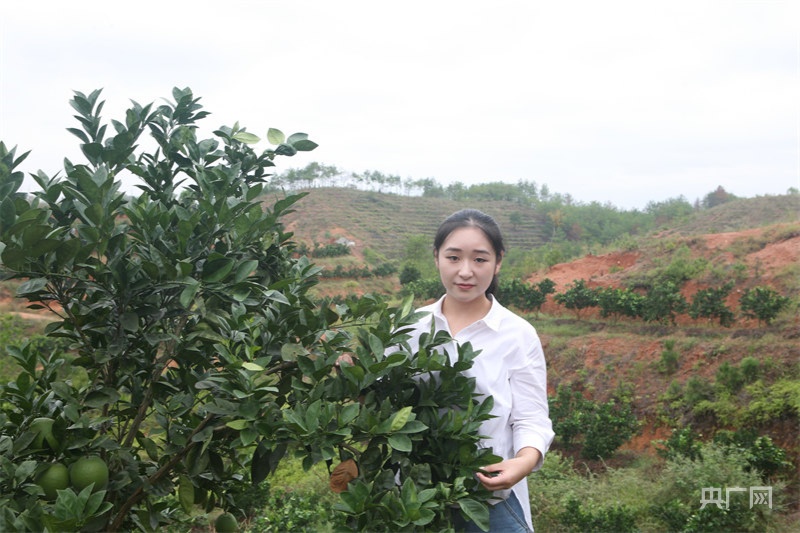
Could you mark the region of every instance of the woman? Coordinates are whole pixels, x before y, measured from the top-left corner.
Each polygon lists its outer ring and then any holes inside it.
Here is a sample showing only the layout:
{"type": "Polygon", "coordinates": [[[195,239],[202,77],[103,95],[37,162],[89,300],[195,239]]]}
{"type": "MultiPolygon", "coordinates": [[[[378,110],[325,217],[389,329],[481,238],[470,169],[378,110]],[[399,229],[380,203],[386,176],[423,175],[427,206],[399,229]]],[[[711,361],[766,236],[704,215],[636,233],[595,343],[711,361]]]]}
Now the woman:
{"type": "MultiPolygon", "coordinates": [[[[546,366],[540,340],[531,324],[502,306],[493,297],[505,249],[501,232],[492,217],[471,208],[455,212],[440,225],[434,240],[434,260],[447,293],[436,302],[418,310],[430,313],[416,325],[411,343],[412,348],[418,335],[430,331],[431,320],[435,321],[436,330],[446,330],[457,344],[470,342],[475,350],[481,350],[471,369],[464,373],[476,379],[476,393],[494,398],[493,418],[483,423],[480,433],[490,437],[480,444],[493,449],[494,454],[503,458],[501,462],[483,467],[486,474],[476,473],[477,479],[498,498],[490,506],[490,531],[532,531],[532,526],[526,475],[540,468],[554,435],[549,417],[546,390],[546,366]]],[[[459,523],[456,528],[470,531],[480,531],[474,523],[459,523]]],[[[456,358],[456,350],[449,349],[450,356],[456,358]]]]}

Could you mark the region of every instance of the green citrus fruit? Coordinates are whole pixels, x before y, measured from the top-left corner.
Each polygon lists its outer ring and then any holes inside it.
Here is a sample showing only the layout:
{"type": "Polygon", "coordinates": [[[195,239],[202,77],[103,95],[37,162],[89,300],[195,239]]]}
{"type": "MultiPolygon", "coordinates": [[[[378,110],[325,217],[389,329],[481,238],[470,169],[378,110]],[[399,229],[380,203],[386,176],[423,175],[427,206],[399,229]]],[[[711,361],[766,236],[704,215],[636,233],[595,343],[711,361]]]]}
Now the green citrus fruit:
{"type": "Polygon", "coordinates": [[[239,530],[239,526],[235,516],[229,513],[222,513],[215,521],[214,525],[217,533],[237,533],[239,530]]]}
{"type": "Polygon", "coordinates": [[[105,489],[109,479],[109,471],[105,462],[100,458],[96,456],[79,458],[70,468],[70,480],[73,487],[79,491],[94,483],[94,491],[105,489]]]}
{"type": "Polygon", "coordinates": [[[59,443],[52,433],[52,428],[54,423],[53,419],[45,417],[40,417],[33,420],[30,427],[36,434],[36,436],[33,443],[35,448],[40,449],[45,447],[45,445],[49,446],[54,451],[59,443]]]}
{"type": "Polygon", "coordinates": [[[45,494],[45,499],[54,501],[57,497],[57,491],[66,489],[69,485],[70,478],[68,470],[66,466],[60,463],[55,463],[51,465],[38,476],[36,482],[43,490],[45,494]]]}

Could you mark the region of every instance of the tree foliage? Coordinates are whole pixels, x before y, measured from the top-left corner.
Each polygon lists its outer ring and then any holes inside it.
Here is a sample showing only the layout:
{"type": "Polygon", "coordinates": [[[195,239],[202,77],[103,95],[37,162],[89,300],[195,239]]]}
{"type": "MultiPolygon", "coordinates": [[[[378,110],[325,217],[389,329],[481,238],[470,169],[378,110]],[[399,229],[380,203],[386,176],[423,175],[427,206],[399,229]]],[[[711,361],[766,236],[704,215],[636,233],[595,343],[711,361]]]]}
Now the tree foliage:
{"type": "Polygon", "coordinates": [[[608,458],[638,430],[639,425],[632,408],[632,399],[630,393],[623,388],[618,388],[606,402],[596,402],[585,397],[581,389],[573,384],[562,383],[558,387],[555,395],[549,399],[551,417],[558,440],[566,449],[579,448],[582,457],[589,459],[608,458]]]}
{"type": "Polygon", "coordinates": [[[677,316],[685,311],[688,305],[677,284],[671,281],[663,281],[655,283],[648,289],[642,304],[642,318],[648,322],[670,323],[674,325],[676,320],[677,316]]]}
{"type": "Polygon", "coordinates": [[[789,298],[781,295],[776,291],[768,287],[760,286],[747,289],[740,299],[740,308],[746,316],[757,319],[766,324],[770,324],[778,315],[782,311],[788,306],[790,302],[789,298]]]}
{"type": "Polygon", "coordinates": [[[585,279],[579,279],[573,281],[564,292],[555,295],[554,300],[568,309],[573,310],[580,319],[581,312],[586,309],[598,306],[598,289],[589,287],[585,279]]]}
{"type": "Polygon", "coordinates": [[[477,427],[490,408],[473,397],[473,383],[458,376],[476,354],[463,346],[452,368],[438,351],[445,338],[432,332],[414,353],[405,350],[383,358],[386,346],[403,346],[405,326],[415,318],[409,301],[397,309],[369,296],[337,306],[319,306],[308,296],[320,270],[298,254],[279,220],[302,195],[288,196],[267,207],[261,199],[276,157],[313,149],[316,145],[302,132],[287,136],[275,128],[267,131],[270,148],[255,152],[259,137],[236,125],[215,130],[211,139],[197,139],[198,122],[207,115],[190,89],[173,89],[173,101],[159,106],[132,104],[121,120],[102,124],[100,92],[76,93],[71,103],[81,128],[69,128],[79,138],[86,163],[65,162],[63,176],[34,175],[39,191],[22,194],[21,157],[0,142],[0,253],[4,277],[23,280],[16,295],[52,312],[55,319],[46,329],[47,336],[61,340],[67,349],[44,351],[42,342],[7,348],[21,369],[18,379],[0,388],[0,530],[152,530],[190,519],[195,505],[241,515],[237,489],[247,480],[257,484],[273,472],[287,451],[297,449],[305,465],[354,459],[359,471],[342,496],[342,510],[364,529],[447,527],[451,505],[483,524],[487,515],[484,496],[474,490],[473,470],[491,459],[490,450],[477,450],[477,427]],[[99,456],[109,471],[107,486],[65,487],[50,501],[37,481],[53,463],[74,467],[85,456],[99,456]],[[355,344],[360,363],[335,374],[335,361],[355,344]],[[129,199],[121,191],[121,176],[137,176],[140,195],[129,199]],[[416,378],[436,371],[453,379],[424,383],[416,378]],[[152,152],[139,147],[148,132],[156,147],[152,152]],[[453,412],[449,419],[437,418],[442,409],[453,412]],[[413,394],[420,394],[427,402],[418,407],[413,394]]]}
{"type": "Polygon", "coordinates": [[[509,280],[501,279],[498,285],[497,294],[498,300],[505,305],[510,305],[524,311],[532,311],[539,312],[546,301],[547,295],[555,293],[555,285],[553,281],[547,278],[534,285],[526,282],[517,278],[509,280]]]}
{"type": "Polygon", "coordinates": [[[733,324],[735,316],[726,303],[726,299],[733,289],[735,283],[729,282],[720,287],[712,287],[699,290],[694,296],[688,310],[690,317],[694,319],[705,318],[712,320],[716,319],[721,326],[725,327],[729,327],[733,324]]]}

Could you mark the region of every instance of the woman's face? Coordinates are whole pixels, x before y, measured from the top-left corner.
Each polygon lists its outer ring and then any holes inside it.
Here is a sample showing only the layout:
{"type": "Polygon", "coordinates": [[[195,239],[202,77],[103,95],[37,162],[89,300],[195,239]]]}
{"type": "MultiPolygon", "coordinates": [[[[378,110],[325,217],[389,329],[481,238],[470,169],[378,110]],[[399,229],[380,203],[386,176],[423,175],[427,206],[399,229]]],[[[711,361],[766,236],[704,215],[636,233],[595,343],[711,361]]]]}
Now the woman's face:
{"type": "Polygon", "coordinates": [[[435,258],[435,262],[448,297],[463,302],[470,302],[480,297],[485,297],[485,292],[500,269],[501,262],[497,260],[497,255],[491,243],[482,230],[476,227],[462,227],[451,232],[437,251],[435,258]]]}

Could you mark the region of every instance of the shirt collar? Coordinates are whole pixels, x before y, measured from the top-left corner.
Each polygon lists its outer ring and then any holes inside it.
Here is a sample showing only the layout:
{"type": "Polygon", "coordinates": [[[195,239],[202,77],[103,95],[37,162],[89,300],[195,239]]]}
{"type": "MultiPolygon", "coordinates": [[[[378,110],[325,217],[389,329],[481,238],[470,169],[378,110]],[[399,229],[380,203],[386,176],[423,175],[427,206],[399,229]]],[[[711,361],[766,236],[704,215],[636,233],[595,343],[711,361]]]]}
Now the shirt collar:
{"type": "MultiPolygon", "coordinates": [[[[495,331],[499,331],[504,308],[495,298],[493,295],[490,295],[492,305],[489,311],[479,322],[484,324],[489,328],[495,331]]],[[[447,321],[446,320],[442,312],[442,305],[446,295],[445,295],[433,304],[431,309],[432,315],[443,323],[447,321]]]]}

